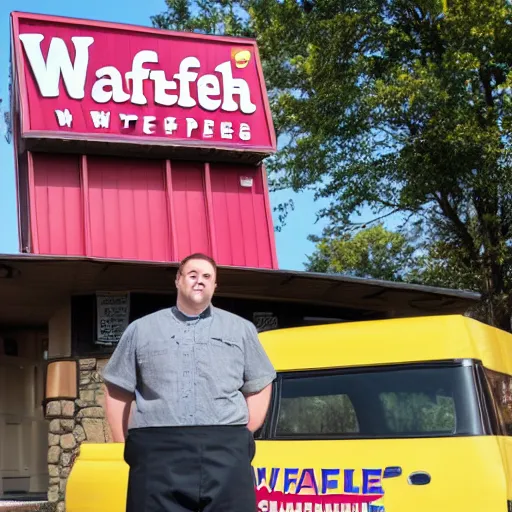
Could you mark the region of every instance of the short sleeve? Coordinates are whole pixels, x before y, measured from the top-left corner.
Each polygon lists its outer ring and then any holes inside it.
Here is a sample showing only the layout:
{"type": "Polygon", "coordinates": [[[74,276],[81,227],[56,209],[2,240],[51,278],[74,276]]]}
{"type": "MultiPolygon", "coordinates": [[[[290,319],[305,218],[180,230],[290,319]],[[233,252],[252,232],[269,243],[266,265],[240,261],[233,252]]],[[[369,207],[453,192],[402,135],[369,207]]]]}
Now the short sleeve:
{"type": "Polygon", "coordinates": [[[244,349],[245,356],[244,377],[244,383],[241,389],[242,393],[247,394],[257,393],[262,390],[276,378],[276,372],[258,337],[258,333],[253,323],[247,322],[245,330],[244,349]]]}
{"type": "Polygon", "coordinates": [[[129,392],[134,392],[136,387],[137,380],[136,367],[136,324],[132,323],[127,327],[122,336],[111,357],[105,367],[102,375],[104,380],[129,392]]]}

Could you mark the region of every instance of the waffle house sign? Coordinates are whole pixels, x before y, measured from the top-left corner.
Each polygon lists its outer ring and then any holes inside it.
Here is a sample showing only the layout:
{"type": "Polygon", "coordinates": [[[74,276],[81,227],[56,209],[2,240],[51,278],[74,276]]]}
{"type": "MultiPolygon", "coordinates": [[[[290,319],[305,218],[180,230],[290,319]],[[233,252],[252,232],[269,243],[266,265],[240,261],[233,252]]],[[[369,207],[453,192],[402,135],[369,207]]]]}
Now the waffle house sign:
{"type": "Polygon", "coordinates": [[[22,107],[21,136],[40,137],[197,146],[211,146],[226,149],[259,151],[267,154],[275,151],[275,138],[256,43],[251,40],[178,33],[147,28],[36,15],[13,13],[12,27],[15,69],[22,107]]]}

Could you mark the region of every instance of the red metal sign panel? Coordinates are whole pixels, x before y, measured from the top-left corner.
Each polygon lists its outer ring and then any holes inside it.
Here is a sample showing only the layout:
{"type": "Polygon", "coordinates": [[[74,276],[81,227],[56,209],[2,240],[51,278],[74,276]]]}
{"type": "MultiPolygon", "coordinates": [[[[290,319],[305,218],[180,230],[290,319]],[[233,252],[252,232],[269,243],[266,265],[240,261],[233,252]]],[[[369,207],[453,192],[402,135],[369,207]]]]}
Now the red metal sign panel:
{"type": "Polygon", "coordinates": [[[269,153],[275,152],[276,142],[257,46],[253,40],[171,32],[148,28],[13,12],[12,19],[15,77],[21,101],[21,137],[56,138],[63,139],[202,147],[269,153]]]}
{"type": "Polygon", "coordinates": [[[21,204],[20,226],[25,235],[21,246],[36,254],[79,256],[145,261],[177,261],[194,252],[204,252],[212,256],[222,265],[259,268],[278,268],[271,211],[263,166],[162,160],[28,152],[28,165],[22,167],[19,187],[22,197],[26,194],[31,198],[30,204],[21,204]]]}

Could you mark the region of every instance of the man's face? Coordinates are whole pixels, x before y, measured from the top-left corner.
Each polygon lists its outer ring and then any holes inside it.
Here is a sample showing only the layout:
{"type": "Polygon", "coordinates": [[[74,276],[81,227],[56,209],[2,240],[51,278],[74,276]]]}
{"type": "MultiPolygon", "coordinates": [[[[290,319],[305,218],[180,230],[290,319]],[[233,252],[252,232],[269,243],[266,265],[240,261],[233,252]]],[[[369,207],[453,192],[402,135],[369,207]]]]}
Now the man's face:
{"type": "Polygon", "coordinates": [[[197,306],[202,306],[206,307],[210,302],[216,287],[216,277],[214,267],[207,261],[199,259],[194,259],[189,261],[183,266],[181,274],[177,274],[176,285],[180,299],[197,306]]]}

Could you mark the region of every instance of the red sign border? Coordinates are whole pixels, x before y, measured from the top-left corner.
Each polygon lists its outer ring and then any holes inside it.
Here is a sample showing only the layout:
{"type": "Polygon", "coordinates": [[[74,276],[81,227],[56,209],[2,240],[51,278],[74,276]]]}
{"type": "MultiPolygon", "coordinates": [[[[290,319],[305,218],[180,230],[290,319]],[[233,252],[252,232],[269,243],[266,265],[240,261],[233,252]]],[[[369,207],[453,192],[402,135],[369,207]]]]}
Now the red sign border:
{"type": "Polygon", "coordinates": [[[21,112],[19,128],[19,136],[23,139],[52,139],[70,141],[85,141],[99,143],[164,146],[177,148],[182,147],[227,151],[237,153],[258,153],[263,156],[275,153],[277,149],[277,144],[275,130],[257,44],[255,39],[220,36],[165,30],[136,25],[59,16],[12,11],[11,16],[12,94],[12,98],[19,98],[19,107],[21,112]],[[27,128],[30,124],[29,110],[25,71],[23,64],[23,52],[19,38],[19,31],[20,21],[24,19],[52,23],[85,26],[117,31],[121,30],[170,37],[178,37],[182,39],[223,42],[236,45],[242,43],[252,46],[257,64],[258,78],[271,142],[271,146],[255,146],[233,145],[228,142],[188,141],[184,139],[172,139],[143,135],[135,138],[122,135],[103,134],[96,136],[89,134],[64,131],[40,131],[27,128]]]}

